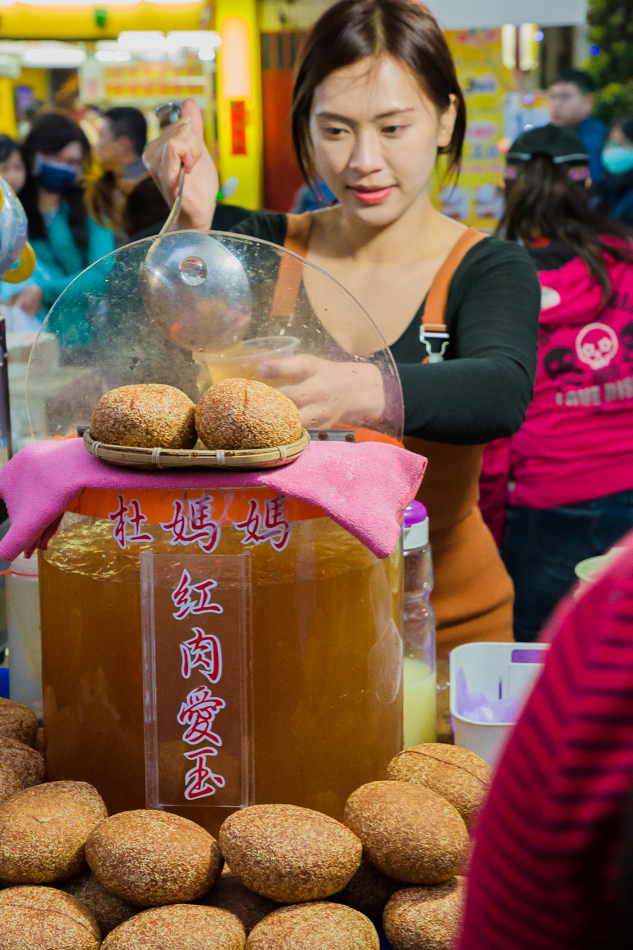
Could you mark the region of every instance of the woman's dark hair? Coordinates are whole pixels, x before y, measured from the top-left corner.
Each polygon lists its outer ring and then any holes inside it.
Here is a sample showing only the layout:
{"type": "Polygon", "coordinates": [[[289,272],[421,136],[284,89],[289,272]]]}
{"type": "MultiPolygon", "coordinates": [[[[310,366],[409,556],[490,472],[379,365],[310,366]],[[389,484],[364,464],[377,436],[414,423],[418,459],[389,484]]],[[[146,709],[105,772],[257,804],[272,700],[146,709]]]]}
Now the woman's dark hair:
{"type": "Polygon", "coordinates": [[[18,143],[14,141],[11,137],[5,134],[0,134],[0,162],[6,161],[13,153],[20,150],[18,143]]]}
{"type": "Polygon", "coordinates": [[[121,228],[121,214],[120,210],[121,198],[116,175],[113,170],[106,170],[97,180],[88,183],[84,195],[84,200],[89,213],[102,227],[111,228],[116,230],[121,228]]]}
{"type": "Polygon", "coordinates": [[[127,196],[123,207],[122,218],[122,225],[128,238],[132,238],[139,232],[143,233],[150,230],[152,226],[156,225],[155,234],[169,214],[169,207],[152,178],[148,176],[139,180],[127,196]]]}
{"type": "Polygon", "coordinates": [[[633,255],[630,248],[630,232],[626,226],[605,216],[591,207],[589,193],[584,182],[570,179],[566,165],[556,165],[549,156],[538,154],[520,166],[517,180],[506,182],[506,202],[504,212],[496,232],[509,240],[522,242],[529,248],[539,237],[564,244],[573,249],[585,262],[598,281],[603,291],[603,303],[607,304],[611,289],[605,257],[618,261],[633,262],[633,255]],[[627,242],[625,246],[615,246],[607,240],[608,236],[627,242]]]}
{"type": "MultiPolygon", "coordinates": [[[[33,175],[33,164],[38,153],[53,155],[75,141],[80,144],[84,163],[88,162],[91,152],[89,141],[79,125],[65,114],[56,112],[47,112],[37,116],[23,144],[22,153],[27,172],[26,183],[20,192],[19,197],[27,216],[29,238],[34,239],[46,237],[46,230],[43,219],[38,207],[38,189],[37,180],[33,175]]],[[[78,247],[85,249],[87,245],[87,211],[84,201],[83,187],[79,184],[74,184],[62,193],[62,200],[68,204],[70,209],[68,221],[73,237],[78,247]]]]}
{"type": "Polygon", "coordinates": [[[441,115],[449,108],[452,94],[456,97],[457,114],[451,142],[438,151],[448,156],[448,170],[458,175],[466,124],[466,107],[449,48],[437,22],[425,6],[415,0],[340,0],[320,17],[310,32],[302,49],[293,91],[291,116],[293,144],[301,172],[310,185],[317,177],[313,164],[309,127],[310,115],[315,89],[331,73],[369,57],[390,56],[409,68],[441,115]]]}

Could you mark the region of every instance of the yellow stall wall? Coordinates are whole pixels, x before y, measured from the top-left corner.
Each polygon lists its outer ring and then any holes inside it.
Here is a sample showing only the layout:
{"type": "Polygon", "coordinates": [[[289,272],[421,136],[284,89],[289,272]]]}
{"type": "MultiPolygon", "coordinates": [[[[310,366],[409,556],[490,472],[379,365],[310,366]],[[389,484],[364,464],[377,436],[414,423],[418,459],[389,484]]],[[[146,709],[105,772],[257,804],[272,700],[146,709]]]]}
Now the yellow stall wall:
{"type": "MultiPolygon", "coordinates": [[[[262,129],[261,74],[257,0],[214,0],[212,26],[222,35],[223,43],[218,52],[217,150],[221,181],[236,175],[240,184],[231,201],[248,208],[260,208],[262,200],[262,129]]],[[[82,40],[113,39],[124,30],[192,30],[204,28],[209,24],[209,0],[169,5],[143,1],[127,5],[102,6],[106,13],[102,26],[98,25],[94,7],[88,6],[14,4],[2,7],[0,19],[0,39],[39,39],[82,40]]],[[[0,80],[0,129],[15,135],[15,114],[13,106],[13,89],[16,84],[30,85],[38,98],[46,99],[46,71],[28,69],[16,80],[0,80]]],[[[207,121],[212,117],[208,109],[207,121]]]]}
{"type": "Polygon", "coordinates": [[[217,0],[214,4],[214,27],[223,39],[218,51],[217,114],[220,181],[225,181],[233,175],[239,179],[238,189],[231,199],[232,203],[251,209],[262,207],[262,132],[261,69],[256,0],[217,0]]]}
{"type": "Polygon", "coordinates": [[[83,6],[47,3],[42,5],[14,3],[0,9],[0,39],[35,39],[82,40],[116,38],[120,32],[128,30],[195,30],[203,28],[208,17],[208,0],[196,0],[192,3],[152,4],[143,0],[143,2],[109,6],[105,4],[83,6]],[[105,22],[100,26],[95,15],[97,9],[105,12],[105,22]]]}
{"type": "MultiPolygon", "coordinates": [[[[82,6],[65,4],[29,4],[15,3],[0,7],[0,39],[23,40],[83,40],[88,42],[103,39],[115,39],[120,32],[128,30],[158,30],[164,32],[175,30],[197,30],[207,28],[211,17],[209,0],[194,0],[190,2],[169,4],[142,1],[119,5],[82,6]]],[[[15,107],[15,87],[21,85],[30,86],[37,100],[45,102],[49,99],[48,69],[24,67],[18,79],[0,77],[0,131],[13,136],[17,134],[15,107]]],[[[205,115],[209,145],[214,145],[211,133],[213,125],[213,104],[211,101],[205,115]]]]}
{"type": "Polygon", "coordinates": [[[456,187],[437,176],[434,191],[434,199],[443,212],[467,224],[488,232],[493,232],[503,208],[502,194],[504,162],[499,146],[504,134],[504,106],[507,94],[513,89],[511,72],[502,65],[501,29],[485,30],[461,30],[447,31],[445,35],[454,58],[458,77],[466,101],[468,121],[460,178],[456,187]]]}

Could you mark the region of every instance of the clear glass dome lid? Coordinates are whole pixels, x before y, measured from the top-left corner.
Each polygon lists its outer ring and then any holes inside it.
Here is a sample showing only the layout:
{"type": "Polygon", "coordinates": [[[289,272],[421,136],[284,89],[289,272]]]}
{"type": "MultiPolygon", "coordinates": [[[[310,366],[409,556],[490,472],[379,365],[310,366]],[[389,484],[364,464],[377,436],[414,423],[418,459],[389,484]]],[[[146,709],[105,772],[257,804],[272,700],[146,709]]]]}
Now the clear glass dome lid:
{"type": "Polygon", "coordinates": [[[33,438],[40,440],[75,434],[78,426],[89,426],[96,401],[110,389],[137,383],[160,383],[176,386],[196,401],[209,386],[231,377],[258,379],[284,391],[298,404],[306,429],[355,429],[359,438],[401,438],[403,423],[402,393],[396,367],[387,345],[365,310],[340,284],[316,266],[269,242],[223,232],[176,231],[121,247],[87,268],[66,289],[52,307],[33,346],[26,379],[27,408],[33,438]]]}

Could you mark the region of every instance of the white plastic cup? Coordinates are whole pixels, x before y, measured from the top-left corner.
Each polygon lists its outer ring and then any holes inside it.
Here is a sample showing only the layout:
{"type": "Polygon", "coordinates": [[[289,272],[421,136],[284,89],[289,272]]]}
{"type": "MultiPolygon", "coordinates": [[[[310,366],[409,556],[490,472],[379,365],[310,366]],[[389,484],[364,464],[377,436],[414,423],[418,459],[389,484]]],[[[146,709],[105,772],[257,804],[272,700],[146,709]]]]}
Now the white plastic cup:
{"type": "Polygon", "coordinates": [[[521,701],[526,700],[535,679],[542,669],[549,644],[505,642],[477,642],[456,647],[449,655],[450,671],[450,710],[454,726],[455,744],[471,751],[483,758],[489,765],[494,766],[513,727],[513,722],[483,723],[460,714],[457,709],[457,678],[459,670],[463,668],[469,692],[483,692],[490,700],[500,698],[499,689],[504,697],[513,697],[521,701]],[[513,654],[525,654],[527,650],[534,653],[534,662],[513,662],[513,654]]]}
{"type": "Polygon", "coordinates": [[[574,571],[578,579],[578,583],[574,590],[574,597],[577,601],[584,591],[594,582],[600,579],[611,563],[625,548],[623,547],[614,546],[604,554],[585,559],[576,565],[574,571]]]}
{"type": "Polygon", "coordinates": [[[10,698],[33,709],[38,718],[42,718],[41,640],[38,565],[37,556],[28,559],[21,555],[10,564],[10,571],[6,576],[7,621],[9,656],[10,698]]]}

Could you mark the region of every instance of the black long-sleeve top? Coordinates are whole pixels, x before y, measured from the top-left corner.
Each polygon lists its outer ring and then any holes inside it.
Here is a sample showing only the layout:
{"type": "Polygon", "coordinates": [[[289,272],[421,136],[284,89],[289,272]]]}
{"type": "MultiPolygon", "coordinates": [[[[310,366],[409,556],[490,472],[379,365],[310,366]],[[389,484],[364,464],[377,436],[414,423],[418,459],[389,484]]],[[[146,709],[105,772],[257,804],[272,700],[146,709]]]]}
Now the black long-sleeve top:
{"type": "MultiPolygon", "coordinates": [[[[403,390],[405,413],[405,434],[448,444],[479,444],[513,434],[521,425],[531,398],[536,365],[540,288],[535,267],[526,251],[518,245],[491,237],[481,241],[468,251],[456,271],[450,284],[445,320],[451,338],[443,362],[423,364],[426,353],[419,334],[425,303],[424,299],[409,326],[390,348],[399,372],[403,390]]],[[[236,233],[252,236],[283,246],[287,228],[287,215],[270,212],[255,212],[232,229],[236,233]]]]}

